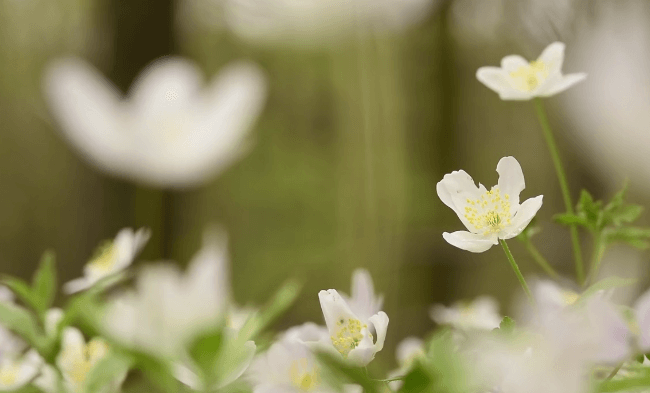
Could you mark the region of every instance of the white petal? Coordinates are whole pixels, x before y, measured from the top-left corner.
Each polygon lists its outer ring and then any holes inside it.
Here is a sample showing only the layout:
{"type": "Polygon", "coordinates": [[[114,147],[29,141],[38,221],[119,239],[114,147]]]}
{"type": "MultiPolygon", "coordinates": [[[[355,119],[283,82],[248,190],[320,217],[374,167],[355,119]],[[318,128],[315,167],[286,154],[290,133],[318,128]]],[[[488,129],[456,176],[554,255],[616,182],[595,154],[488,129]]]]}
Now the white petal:
{"type": "Polygon", "coordinates": [[[130,165],[131,149],[131,136],[123,120],[124,114],[117,89],[112,85],[90,65],[78,59],[69,58],[55,61],[45,71],[44,83],[45,97],[54,116],[61,126],[61,130],[65,137],[89,161],[99,168],[112,173],[121,173],[130,165]]]}
{"type": "Polygon", "coordinates": [[[550,75],[561,72],[562,67],[564,58],[564,53],[565,45],[560,42],[554,42],[546,47],[543,51],[537,60],[544,63],[548,67],[548,71],[550,75]]]}
{"type": "Polygon", "coordinates": [[[445,175],[441,181],[437,183],[437,192],[442,202],[456,212],[458,217],[468,230],[472,230],[473,227],[464,216],[465,212],[464,209],[467,205],[467,199],[477,200],[485,192],[485,188],[481,184],[478,188],[471,177],[465,171],[461,170],[445,175]]]}
{"type": "Polygon", "coordinates": [[[496,92],[500,94],[506,91],[512,90],[512,86],[510,82],[509,78],[506,72],[500,68],[494,67],[482,67],[477,70],[476,75],[477,79],[487,87],[496,92]]]}
{"type": "Polygon", "coordinates": [[[396,349],[396,358],[400,367],[404,366],[406,362],[414,357],[424,353],[424,341],[417,337],[407,337],[401,341],[398,345],[396,349]]]}
{"type": "Polygon", "coordinates": [[[527,67],[530,63],[525,59],[518,55],[510,55],[503,58],[501,62],[501,68],[508,74],[512,72],[517,71],[521,67],[527,67]]]}
{"type": "Polygon", "coordinates": [[[191,370],[186,366],[180,363],[172,364],[172,374],[176,379],[194,390],[199,390],[203,388],[202,383],[200,379],[196,373],[191,370]]]}
{"type": "Polygon", "coordinates": [[[68,294],[73,294],[87,289],[95,283],[85,277],[81,277],[70,281],[64,284],[63,289],[64,293],[68,294]]]}
{"type": "Polygon", "coordinates": [[[369,320],[373,325],[376,333],[375,352],[381,351],[383,348],[387,332],[388,325],[389,321],[387,314],[382,311],[372,316],[369,320]]]}
{"type": "Polygon", "coordinates": [[[236,355],[238,356],[232,356],[221,360],[220,365],[221,373],[225,367],[225,375],[219,378],[219,382],[216,388],[218,389],[224,387],[238,379],[248,368],[254,357],[256,350],[256,344],[252,341],[247,341],[236,355]]]}
{"type": "Polygon", "coordinates": [[[324,318],[330,334],[334,334],[336,332],[337,322],[341,319],[349,319],[347,318],[357,319],[345,301],[336,290],[332,289],[327,290],[321,290],[318,295],[324,318]]]}
{"type": "Polygon", "coordinates": [[[497,237],[486,237],[486,236],[465,231],[457,231],[452,233],[443,232],[443,238],[450,244],[464,250],[476,253],[480,253],[486,251],[494,245],[499,243],[497,237]]]}
{"type": "Polygon", "coordinates": [[[500,99],[505,100],[524,101],[529,100],[535,97],[534,92],[525,92],[512,88],[511,89],[505,90],[499,93],[500,99]]]}
{"type": "Polygon", "coordinates": [[[646,352],[650,351],[650,290],[639,297],[635,303],[634,308],[639,329],[640,329],[639,346],[642,351],[646,352]]]}
{"type": "Polygon", "coordinates": [[[64,319],[64,311],[59,308],[52,308],[46,311],[45,318],[45,330],[48,335],[53,335],[56,331],[60,322],[64,319]]]}
{"type": "Polygon", "coordinates": [[[596,348],[593,361],[615,364],[627,359],[631,354],[631,349],[630,345],[631,333],[621,315],[614,309],[613,305],[603,299],[601,295],[590,298],[587,304],[587,309],[594,335],[594,344],[596,348]]]}
{"type": "Polygon", "coordinates": [[[502,196],[509,195],[510,206],[513,211],[517,210],[519,206],[519,194],[525,187],[524,175],[521,167],[517,160],[513,157],[503,157],[499,162],[496,169],[499,174],[498,186],[502,196]]]}
{"type": "Polygon", "coordinates": [[[84,357],[85,339],[78,329],[72,327],[68,327],[63,330],[62,338],[61,351],[56,360],[57,365],[64,370],[69,370],[71,367],[74,368],[75,362],[81,361],[84,357]]]}
{"type": "Polygon", "coordinates": [[[541,208],[543,201],[543,195],[541,195],[529,199],[523,202],[511,220],[512,224],[504,230],[505,234],[500,238],[507,239],[512,238],[520,234],[526,227],[534,217],[539,209],[541,208]]]}
{"type": "Polygon", "coordinates": [[[569,88],[585,79],[587,75],[586,73],[576,73],[562,76],[552,83],[544,86],[537,95],[544,97],[552,96],[561,92],[569,88]]]}
{"type": "Polygon", "coordinates": [[[366,319],[380,311],[383,301],[384,300],[380,297],[376,299],[375,296],[373,281],[368,271],[364,269],[358,269],[353,272],[352,289],[352,295],[348,303],[352,311],[358,316],[363,319],[366,319]]]}

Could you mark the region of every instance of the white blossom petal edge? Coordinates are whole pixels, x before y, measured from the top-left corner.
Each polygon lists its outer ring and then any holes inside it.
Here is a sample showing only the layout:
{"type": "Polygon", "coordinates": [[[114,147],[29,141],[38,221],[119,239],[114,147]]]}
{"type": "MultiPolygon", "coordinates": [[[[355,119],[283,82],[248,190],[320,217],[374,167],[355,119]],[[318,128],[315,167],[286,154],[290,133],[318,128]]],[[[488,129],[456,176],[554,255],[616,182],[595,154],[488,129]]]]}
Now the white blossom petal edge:
{"type": "Polygon", "coordinates": [[[537,60],[529,62],[517,54],[504,57],[501,62],[501,67],[480,67],[476,74],[478,80],[493,91],[497,92],[502,100],[529,100],[535,97],[548,97],[560,93],[586,78],[586,73],[579,73],[563,75],[561,70],[564,58],[565,45],[560,42],[554,42],[545,49],[537,60]]]}
{"type": "Polygon", "coordinates": [[[523,173],[520,165],[514,157],[504,157],[499,162],[496,169],[499,174],[498,184],[492,187],[489,191],[481,184],[477,187],[469,174],[462,170],[446,174],[442,180],[437,184],[437,193],[443,203],[455,211],[461,221],[469,231],[443,232],[443,238],[452,245],[467,251],[478,253],[483,252],[497,244],[499,239],[510,239],[521,233],[533,218],[542,205],[543,195],[528,199],[519,205],[519,194],[525,187],[523,173]]]}

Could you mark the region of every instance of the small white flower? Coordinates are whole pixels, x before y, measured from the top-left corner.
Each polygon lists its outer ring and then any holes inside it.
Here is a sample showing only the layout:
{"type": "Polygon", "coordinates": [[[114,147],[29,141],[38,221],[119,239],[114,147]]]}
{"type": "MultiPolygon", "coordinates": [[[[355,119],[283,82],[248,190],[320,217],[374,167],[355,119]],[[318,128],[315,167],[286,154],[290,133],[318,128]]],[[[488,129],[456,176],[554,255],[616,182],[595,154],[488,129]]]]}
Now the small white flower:
{"type": "Polygon", "coordinates": [[[162,263],[143,267],[136,279],[136,290],[119,294],[109,302],[104,319],[104,325],[107,335],[113,337],[126,345],[166,358],[176,359],[183,355],[187,346],[196,335],[214,328],[223,320],[228,301],[229,289],[227,273],[227,251],[224,239],[206,232],[202,248],[194,257],[184,274],[175,265],[162,263]]]}
{"type": "Polygon", "coordinates": [[[523,172],[517,160],[512,157],[504,157],[499,162],[496,169],[499,174],[498,184],[489,191],[481,184],[477,187],[471,177],[463,170],[453,172],[445,175],[443,179],[437,185],[437,192],[442,202],[456,212],[461,221],[469,231],[459,231],[451,233],[443,233],[444,239],[452,245],[467,251],[478,253],[483,252],[497,244],[499,239],[510,239],[522,232],[536,214],[542,204],[542,195],[527,200],[519,204],[519,194],[525,187],[523,172]]]}
{"type": "Polygon", "coordinates": [[[472,303],[458,302],[451,307],[446,307],[442,305],[434,305],[430,310],[430,315],[433,321],[442,325],[450,325],[461,330],[492,330],[499,327],[502,317],[498,311],[499,307],[497,302],[492,298],[485,296],[477,297],[472,303]]]}
{"type": "MultiPolygon", "coordinates": [[[[66,327],[63,332],[61,347],[61,351],[56,359],[56,363],[61,373],[68,392],[82,392],[89,373],[98,362],[106,356],[109,350],[108,344],[102,339],[98,337],[93,338],[87,344],[80,331],[72,327],[66,327]]],[[[126,373],[115,376],[114,386],[118,387],[124,380],[126,373]]]]}
{"type": "MultiPolygon", "coordinates": [[[[414,363],[417,359],[425,356],[425,345],[422,339],[415,337],[407,337],[399,343],[396,349],[396,358],[398,365],[398,369],[391,371],[388,375],[388,379],[391,379],[404,376],[410,371],[414,363]]],[[[389,382],[389,387],[394,391],[398,391],[404,383],[400,380],[399,380],[389,382]]]]}
{"type": "Polygon", "coordinates": [[[88,262],[84,268],[84,277],[73,280],[64,285],[64,291],[69,294],[84,290],[89,288],[102,279],[124,270],[130,265],[149,239],[151,234],[150,230],[143,228],[139,229],[135,232],[130,228],[125,228],[120,230],[113,241],[107,241],[99,246],[94,257],[88,262]]]}
{"type": "Polygon", "coordinates": [[[334,289],[319,291],[319,299],[332,344],[344,359],[357,366],[366,366],[383,347],[386,335],[389,320],[387,315],[382,310],[366,319],[354,313],[344,298],[334,289]],[[373,336],[372,330],[376,335],[376,340],[373,336]]]}
{"type": "Polygon", "coordinates": [[[479,68],[476,75],[478,80],[492,90],[498,93],[502,100],[529,100],[535,97],[550,97],[565,90],[586,78],[586,74],[582,73],[563,75],[561,70],[564,58],[564,44],[560,42],[554,42],[545,49],[537,60],[529,62],[517,54],[504,57],[501,62],[501,67],[483,67],[479,68]]]}
{"type": "Polygon", "coordinates": [[[351,291],[351,297],[344,296],[352,311],[357,315],[364,319],[367,319],[381,310],[383,303],[383,295],[376,295],[374,289],[373,281],[369,273],[366,269],[356,269],[353,273],[351,291]]]}
{"type": "Polygon", "coordinates": [[[127,98],[122,98],[117,89],[93,68],[82,60],[69,58],[56,61],[48,67],[45,77],[45,95],[53,114],[60,124],[62,133],[83,156],[98,168],[111,174],[159,187],[186,187],[200,184],[222,171],[246,151],[245,137],[262,108],[266,89],[265,79],[258,67],[252,64],[239,63],[230,65],[207,88],[201,89],[202,77],[196,65],[188,60],[177,58],[165,58],[157,60],[144,70],[132,86],[127,98]]]}
{"type": "Polygon", "coordinates": [[[43,363],[39,355],[35,351],[31,350],[24,355],[16,353],[0,353],[0,391],[14,391],[24,386],[36,377],[43,363]]]}

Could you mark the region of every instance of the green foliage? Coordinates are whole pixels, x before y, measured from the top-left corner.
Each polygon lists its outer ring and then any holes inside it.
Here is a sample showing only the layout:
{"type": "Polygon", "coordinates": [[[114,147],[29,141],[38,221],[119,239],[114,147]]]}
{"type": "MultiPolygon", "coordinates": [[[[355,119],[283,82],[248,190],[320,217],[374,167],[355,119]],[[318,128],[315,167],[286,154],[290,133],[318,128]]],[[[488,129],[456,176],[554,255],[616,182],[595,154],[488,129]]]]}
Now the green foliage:
{"type": "Polygon", "coordinates": [[[111,384],[116,383],[116,378],[126,373],[132,364],[133,360],[132,358],[122,353],[110,350],[107,355],[97,362],[89,372],[86,378],[82,393],[92,393],[104,391],[104,389],[111,384]]]}
{"type": "Polygon", "coordinates": [[[587,299],[601,291],[628,286],[636,283],[637,279],[630,279],[622,278],[615,276],[610,276],[599,281],[587,288],[580,296],[576,302],[576,304],[583,304],[587,299]]]}
{"type": "Polygon", "coordinates": [[[328,373],[326,375],[331,386],[338,388],[339,391],[342,391],[342,385],[351,383],[362,386],[364,393],[378,393],[381,386],[381,382],[370,378],[365,369],[358,367],[351,366],[343,361],[340,356],[327,352],[320,352],[315,355],[328,373]]]}
{"type": "Polygon", "coordinates": [[[42,348],[45,344],[43,335],[34,316],[27,310],[14,304],[4,302],[0,302],[0,323],[7,328],[15,332],[36,348],[42,348]]]}
{"type": "Polygon", "coordinates": [[[217,360],[222,349],[224,340],[222,327],[202,335],[195,339],[189,350],[189,354],[205,377],[214,373],[214,370],[217,365],[217,360]]]}
{"type": "Polygon", "coordinates": [[[515,321],[511,318],[507,316],[504,316],[504,317],[500,323],[499,327],[495,329],[497,331],[502,334],[511,335],[513,334],[515,327],[515,321]]]}
{"type": "Polygon", "coordinates": [[[20,300],[35,311],[41,317],[43,317],[48,308],[52,305],[56,293],[57,283],[55,257],[53,251],[46,251],[42,257],[38,268],[33,277],[31,287],[28,283],[16,278],[7,276],[3,278],[2,283],[12,290],[20,300]]]}

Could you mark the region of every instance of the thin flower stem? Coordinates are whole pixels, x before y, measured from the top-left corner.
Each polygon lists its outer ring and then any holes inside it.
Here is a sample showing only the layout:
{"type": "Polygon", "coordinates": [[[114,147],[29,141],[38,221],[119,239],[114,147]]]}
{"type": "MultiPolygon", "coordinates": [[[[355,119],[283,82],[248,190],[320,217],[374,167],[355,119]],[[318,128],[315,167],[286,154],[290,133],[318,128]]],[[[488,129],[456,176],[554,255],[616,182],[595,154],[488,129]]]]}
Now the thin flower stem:
{"type": "MultiPolygon", "coordinates": [[[[567,213],[573,214],[574,210],[568,185],[565,172],[560,158],[558,149],[543,106],[542,102],[540,98],[535,98],[534,103],[537,115],[540,122],[547,145],[552,158],[558,179],[560,184],[567,213]]],[[[578,235],[578,231],[576,225],[571,225],[570,231],[573,247],[577,279],[579,284],[583,283],[585,279],[585,275],[581,250],[578,235]]]]}
{"type": "Polygon", "coordinates": [[[586,283],[589,283],[596,279],[600,265],[606,249],[606,245],[603,238],[603,234],[600,234],[595,237],[593,248],[590,267],[589,276],[586,283]]]}
{"type": "Polygon", "coordinates": [[[622,367],[624,364],[624,362],[621,362],[618,366],[614,368],[610,374],[605,378],[605,381],[611,380],[618,372],[622,367]]]}
{"type": "Polygon", "coordinates": [[[504,239],[498,239],[503,248],[509,262],[510,262],[511,266],[515,273],[524,291],[529,298],[530,302],[534,304],[534,300],[527,284],[507,244],[504,239]]]}
{"type": "Polygon", "coordinates": [[[537,249],[530,239],[524,241],[526,248],[533,258],[538,265],[550,276],[555,279],[558,279],[560,276],[553,268],[546,259],[537,249]]]}

